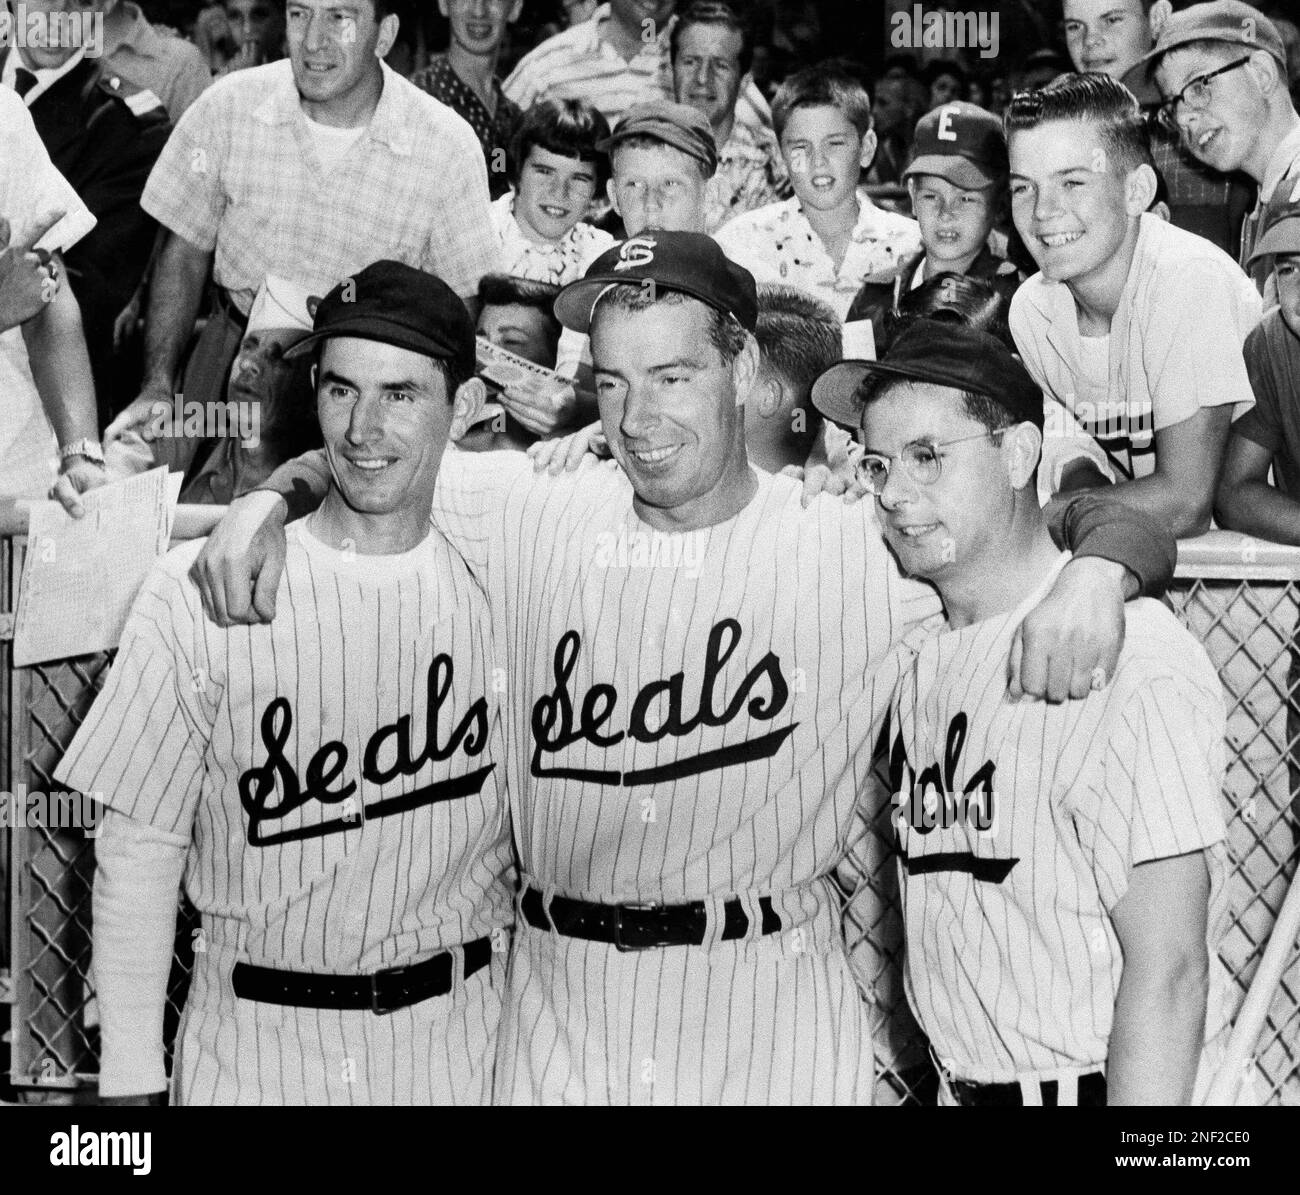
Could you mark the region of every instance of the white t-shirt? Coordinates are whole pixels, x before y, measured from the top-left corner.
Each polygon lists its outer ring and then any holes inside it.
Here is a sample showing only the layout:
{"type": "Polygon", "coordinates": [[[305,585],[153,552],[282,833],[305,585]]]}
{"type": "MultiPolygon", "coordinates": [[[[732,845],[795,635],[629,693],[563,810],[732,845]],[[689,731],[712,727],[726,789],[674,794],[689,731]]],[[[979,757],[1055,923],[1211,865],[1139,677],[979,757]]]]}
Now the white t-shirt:
{"type": "MultiPolygon", "coordinates": [[[[65,217],[38,242],[40,248],[63,251],[73,246],[93,228],[97,221],[51,161],[22,100],[10,88],[0,87],[0,213],[11,225],[11,243],[25,239],[42,216],[62,209],[65,217]]],[[[44,497],[57,475],[58,457],[53,431],[46,417],[32,375],[21,328],[16,327],[0,334],[0,497],[44,497]]]]}
{"type": "Polygon", "coordinates": [[[328,173],[339,165],[349,150],[367,130],[365,125],[354,127],[333,127],[316,122],[303,114],[314,145],[323,166],[328,173]]]}

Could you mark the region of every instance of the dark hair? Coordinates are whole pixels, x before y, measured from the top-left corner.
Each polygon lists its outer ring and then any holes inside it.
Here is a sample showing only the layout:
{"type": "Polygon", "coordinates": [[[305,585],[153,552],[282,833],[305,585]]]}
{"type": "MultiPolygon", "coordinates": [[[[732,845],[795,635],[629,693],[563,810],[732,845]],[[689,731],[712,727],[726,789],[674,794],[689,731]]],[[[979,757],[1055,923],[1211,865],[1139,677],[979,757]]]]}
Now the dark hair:
{"type": "MultiPolygon", "coordinates": [[[[971,419],[983,425],[988,431],[993,432],[1014,426],[1018,422],[1007,408],[989,397],[966,390],[959,390],[959,394],[963,403],[965,414],[971,419]]],[[[855,397],[863,406],[883,397],[895,389],[911,385],[921,384],[904,377],[885,375],[868,375],[858,387],[855,397]]]]}
{"type": "Polygon", "coordinates": [[[671,60],[675,63],[678,55],[680,38],[687,27],[694,25],[710,25],[719,26],[740,34],[739,72],[742,77],[749,71],[753,60],[754,42],[751,24],[742,19],[731,5],[722,0],[694,0],[678,17],[671,32],[669,42],[671,60]]]}
{"type": "Polygon", "coordinates": [[[524,306],[542,312],[547,322],[548,333],[558,342],[562,327],[554,312],[554,302],[561,288],[557,285],[500,274],[487,274],[482,277],[478,287],[477,296],[481,306],[524,306]]]}
{"type": "MultiPolygon", "coordinates": [[[[591,313],[594,321],[596,306],[606,306],[625,311],[639,312],[660,303],[673,306],[689,301],[701,302],[684,293],[629,284],[609,286],[598,298],[591,313]]],[[[748,333],[732,315],[708,305],[710,317],[709,339],[729,367],[747,344],[748,333]]]]}
{"type": "Polygon", "coordinates": [[[830,106],[842,112],[854,126],[861,138],[872,128],[871,98],[865,86],[850,74],[833,63],[822,63],[791,74],[780,86],[771,103],[773,127],[779,140],[792,113],[799,108],[830,106]]]}
{"type": "Polygon", "coordinates": [[[1041,89],[1018,92],[1012,98],[1003,117],[1008,143],[1015,132],[1033,129],[1054,121],[1090,122],[1098,125],[1102,143],[1111,158],[1127,173],[1142,165],[1153,166],[1148,132],[1136,97],[1122,84],[1106,75],[1098,73],[1078,74],[1065,74],[1041,89]]]}
{"type": "Polygon", "coordinates": [[[532,105],[525,113],[511,141],[508,157],[509,179],[513,185],[518,186],[520,173],[530,151],[536,146],[557,155],[592,163],[596,169],[598,193],[602,191],[609,176],[609,160],[607,154],[596,146],[610,135],[608,122],[601,112],[592,105],[577,99],[544,99],[532,105]]]}
{"type": "Polygon", "coordinates": [[[759,316],[755,335],[763,362],[771,369],[781,374],[800,395],[808,395],[815,379],[843,357],[842,326],[834,311],[824,302],[797,288],[779,284],[766,284],[758,288],[759,316]]]}

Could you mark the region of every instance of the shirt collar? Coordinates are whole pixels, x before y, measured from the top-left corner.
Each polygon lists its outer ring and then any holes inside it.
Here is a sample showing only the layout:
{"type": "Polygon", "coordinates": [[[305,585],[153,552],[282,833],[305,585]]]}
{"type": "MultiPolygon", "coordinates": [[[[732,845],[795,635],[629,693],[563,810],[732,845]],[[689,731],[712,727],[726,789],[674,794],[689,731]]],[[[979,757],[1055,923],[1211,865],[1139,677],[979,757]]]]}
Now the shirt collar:
{"type": "Polygon", "coordinates": [[[86,57],[86,46],[80,46],[59,68],[35,69],[25,66],[16,50],[11,51],[5,58],[3,70],[0,74],[0,83],[12,87],[15,83],[18,68],[26,69],[36,77],[37,82],[23,98],[28,107],[62,78],[73,71],[86,57]]]}
{"type": "Polygon", "coordinates": [[[1269,160],[1261,183],[1260,192],[1261,202],[1271,200],[1277,187],[1300,157],[1300,120],[1275,149],[1269,160]]]}
{"type": "MultiPolygon", "coordinates": [[[[383,143],[400,156],[409,156],[414,149],[406,105],[400,93],[402,80],[386,63],[380,62],[384,86],[376,108],[365,131],[368,136],[383,143]]],[[[283,63],[284,68],[263,102],[255,111],[256,118],[267,125],[286,124],[305,117],[293,75],[291,63],[286,59],[283,63]]]]}

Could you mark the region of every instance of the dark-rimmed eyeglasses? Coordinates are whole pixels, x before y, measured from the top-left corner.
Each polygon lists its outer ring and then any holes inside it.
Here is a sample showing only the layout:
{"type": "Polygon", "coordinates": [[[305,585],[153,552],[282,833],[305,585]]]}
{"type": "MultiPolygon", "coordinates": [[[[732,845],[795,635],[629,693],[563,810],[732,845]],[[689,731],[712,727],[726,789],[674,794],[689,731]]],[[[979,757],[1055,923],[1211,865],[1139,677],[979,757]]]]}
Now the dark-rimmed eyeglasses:
{"type": "Polygon", "coordinates": [[[856,465],[857,482],[872,496],[880,496],[888,479],[893,460],[900,460],[909,478],[918,485],[932,485],[941,475],[943,455],[939,449],[990,438],[996,441],[1009,427],[987,430],[978,434],[938,443],[923,441],[908,442],[895,458],[873,453],[864,454],[856,465]]]}
{"type": "Polygon", "coordinates": [[[1178,132],[1177,117],[1179,106],[1184,104],[1190,109],[1196,111],[1205,110],[1212,98],[1211,80],[1240,67],[1251,61],[1249,54],[1213,71],[1201,75],[1188,82],[1179,93],[1161,105],[1157,113],[1157,119],[1161,125],[1171,132],[1178,132]]]}

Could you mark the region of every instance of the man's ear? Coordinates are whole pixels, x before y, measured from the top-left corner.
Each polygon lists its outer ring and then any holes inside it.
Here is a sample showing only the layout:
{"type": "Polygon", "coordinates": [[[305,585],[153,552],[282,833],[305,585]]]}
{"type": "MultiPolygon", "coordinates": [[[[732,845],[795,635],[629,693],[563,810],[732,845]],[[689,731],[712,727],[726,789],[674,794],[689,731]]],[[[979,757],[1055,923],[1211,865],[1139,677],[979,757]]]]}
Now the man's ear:
{"type": "Polygon", "coordinates": [[[622,219],[623,215],[619,205],[614,179],[612,177],[606,181],[606,189],[607,197],[615,213],[622,219]]]}
{"type": "Polygon", "coordinates": [[[1138,215],[1148,210],[1155,196],[1158,185],[1155,173],[1151,166],[1143,163],[1128,173],[1125,182],[1125,205],[1127,213],[1131,216],[1138,215]]]}
{"type": "Polygon", "coordinates": [[[449,9],[451,0],[438,0],[438,6],[440,13],[444,19],[449,19],[450,17],[449,9]]]}
{"type": "Polygon", "coordinates": [[[511,8],[506,19],[508,24],[513,24],[518,20],[522,12],[524,0],[516,0],[511,8]]]}
{"type": "Polygon", "coordinates": [[[375,48],[376,57],[382,60],[386,58],[396,42],[400,26],[400,21],[398,15],[391,12],[380,21],[379,34],[375,48]]]}
{"type": "Polygon", "coordinates": [[[773,418],[782,407],[785,397],[784,386],[780,378],[773,375],[765,370],[761,370],[755,386],[757,415],[763,418],[773,418]]]}
{"type": "Polygon", "coordinates": [[[450,440],[459,441],[474,424],[481,412],[486,401],[486,386],[480,377],[472,377],[458,388],[454,397],[454,407],[450,430],[450,440]]]}
{"type": "Polygon", "coordinates": [[[747,333],[744,347],[732,363],[732,377],[735,390],[737,406],[743,406],[753,395],[758,381],[760,356],[757,342],[752,333],[747,333]]]}
{"type": "Polygon", "coordinates": [[[1157,38],[1173,11],[1170,0],[1156,0],[1148,14],[1148,22],[1153,41],[1157,38]]]}
{"type": "Polygon", "coordinates": [[[1021,490],[1033,485],[1035,469],[1041,457],[1043,433],[1030,422],[1022,422],[1003,433],[1003,453],[1010,483],[1014,489],[1021,490]]]}
{"type": "Polygon", "coordinates": [[[869,168],[875,156],[878,143],[877,135],[874,128],[869,130],[863,135],[861,145],[860,165],[863,170],[869,168]]]}

